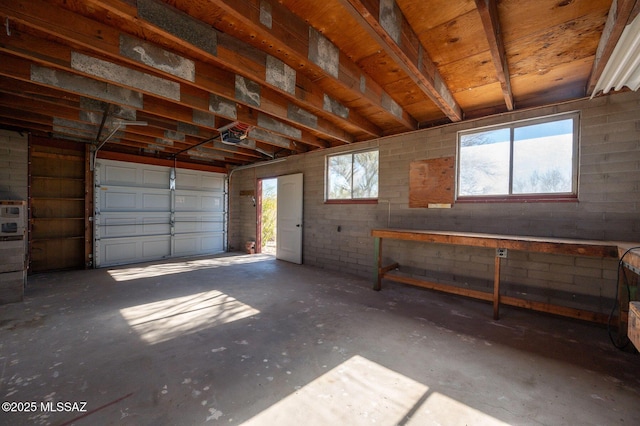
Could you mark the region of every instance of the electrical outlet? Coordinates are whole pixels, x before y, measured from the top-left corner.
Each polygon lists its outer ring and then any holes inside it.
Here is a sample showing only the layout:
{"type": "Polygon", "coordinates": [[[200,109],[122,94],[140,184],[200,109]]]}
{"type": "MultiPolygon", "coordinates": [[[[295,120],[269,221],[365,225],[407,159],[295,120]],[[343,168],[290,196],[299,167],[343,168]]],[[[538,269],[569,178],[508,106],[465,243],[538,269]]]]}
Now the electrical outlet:
{"type": "Polygon", "coordinates": [[[507,258],[507,256],[508,250],[503,248],[499,248],[497,249],[496,250],[496,257],[507,258]]]}

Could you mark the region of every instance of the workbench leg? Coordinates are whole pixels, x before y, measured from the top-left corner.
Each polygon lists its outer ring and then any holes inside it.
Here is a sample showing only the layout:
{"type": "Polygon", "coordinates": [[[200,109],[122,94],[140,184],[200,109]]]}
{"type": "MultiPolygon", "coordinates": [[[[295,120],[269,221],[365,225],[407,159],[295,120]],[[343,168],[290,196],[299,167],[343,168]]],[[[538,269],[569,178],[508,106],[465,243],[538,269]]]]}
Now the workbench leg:
{"type": "Polygon", "coordinates": [[[620,270],[618,285],[618,299],[619,313],[617,319],[617,344],[621,346],[625,345],[627,341],[629,307],[629,299],[627,289],[627,270],[623,265],[620,270]]]}
{"type": "Polygon", "coordinates": [[[500,289],[500,275],[501,257],[495,256],[494,277],[494,282],[493,305],[493,316],[494,320],[498,320],[499,318],[500,289]]]}
{"type": "Polygon", "coordinates": [[[374,280],[375,280],[373,289],[376,291],[381,291],[381,284],[382,278],[381,274],[382,262],[382,238],[378,237],[374,237],[374,244],[375,258],[374,265],[375,269],[374,274],[374,280]]]}

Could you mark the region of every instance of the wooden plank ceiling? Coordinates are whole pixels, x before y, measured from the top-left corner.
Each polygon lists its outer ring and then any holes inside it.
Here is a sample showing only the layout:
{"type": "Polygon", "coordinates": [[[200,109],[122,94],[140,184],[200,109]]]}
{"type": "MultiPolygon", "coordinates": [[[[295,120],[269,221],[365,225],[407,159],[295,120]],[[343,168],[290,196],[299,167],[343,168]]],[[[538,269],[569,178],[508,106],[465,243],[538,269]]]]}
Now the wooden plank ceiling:
{"type": "Polygon", "coordinates": [[[198,163],[226,169],[236,166],[502,112],[588,96],[621,30],[636,5],[635,0],[471,0],[164,0],[0,0],[0,17],[4,26],[0,33],[0,127],[36,134],[82,141],[104,150],[198,163]],[[124,123],[145,122],[145,126],[124,123]]]}

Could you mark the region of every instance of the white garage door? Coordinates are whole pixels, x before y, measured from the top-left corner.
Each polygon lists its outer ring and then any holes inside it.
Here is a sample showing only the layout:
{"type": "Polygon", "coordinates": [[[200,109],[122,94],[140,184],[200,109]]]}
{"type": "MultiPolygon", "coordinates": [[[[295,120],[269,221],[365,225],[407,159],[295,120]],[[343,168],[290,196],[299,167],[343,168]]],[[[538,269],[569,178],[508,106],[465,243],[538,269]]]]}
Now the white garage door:
{"type": "Polygon", "coordinates": [[[171,168],[98,159],[95,170],[95,266],[99,267],[161,259],[169,257],[218,253],[225,250],[225,199],[224,192],[225,174],[177,169],[174,176],[171,168]]]}

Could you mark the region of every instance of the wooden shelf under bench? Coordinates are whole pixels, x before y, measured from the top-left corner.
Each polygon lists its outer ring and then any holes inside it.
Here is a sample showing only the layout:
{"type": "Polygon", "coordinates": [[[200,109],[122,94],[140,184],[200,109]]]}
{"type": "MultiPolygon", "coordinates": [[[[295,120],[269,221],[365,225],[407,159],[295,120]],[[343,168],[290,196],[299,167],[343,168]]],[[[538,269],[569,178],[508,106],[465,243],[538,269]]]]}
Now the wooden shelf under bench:
{"type": "MultiPolygon", "coordinates": [[[[519,251],[580,256],[619,260],[626,253],[623,264],[637,274],[640,267],[640,249],[628,250],[640,246],[640,243],[539,237],[459,232],[420,230],[386,229],[372,229],[371,234],[375,241],[375,255],[376,261],[374,290],[380,291],[383,278],[393,281],[493,302],[493,319],[499,319],[499,309],[501,304],[523,308],[601,323],[608,323],[609,316],[584,310],[523,299],[500,294],[500,270],[502,257],[498,255],[498,250],[503,249],[519,251]],[[493,293],[474,290],[397,274],[392,272],[400,266],[396,263],[382,266],[382,239],[389,239],[441,244],[491,248],[496,249],[494,268],[493,293]]],[[[626,331],[626,319],[620,315],[617,319],[620,331],[626,331]]],[[[623,296],[619,293],[619,299],[623,296]]]]}

